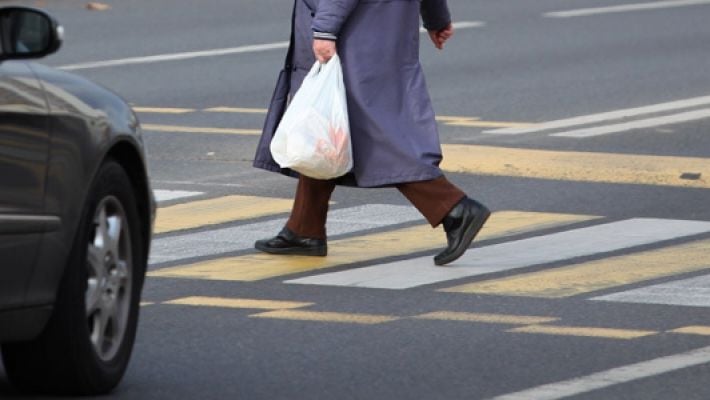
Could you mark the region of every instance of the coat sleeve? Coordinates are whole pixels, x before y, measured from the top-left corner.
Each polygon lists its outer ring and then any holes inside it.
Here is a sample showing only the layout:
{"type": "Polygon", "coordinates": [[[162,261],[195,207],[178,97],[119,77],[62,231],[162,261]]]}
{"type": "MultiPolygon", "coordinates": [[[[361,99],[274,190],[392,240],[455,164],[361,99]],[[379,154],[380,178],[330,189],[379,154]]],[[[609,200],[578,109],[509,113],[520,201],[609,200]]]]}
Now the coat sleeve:
{"type": "Polygon", "coordinates": [[[315,37],[336,39],[343,25],[351,13],[358,4],[360,0],[320,0],[312,22],[312,29],[315,33],[315,37]],[[327,34],[325,35],[317,35],[319,34],[327,34]]]}
{"type": "Polygon", "coordinates": [[[451,23],[451,18],[447,2],[447,0],[422,0],[420,9],[425,29],[430,30],[439,30],[444,28],[451,23]]]}

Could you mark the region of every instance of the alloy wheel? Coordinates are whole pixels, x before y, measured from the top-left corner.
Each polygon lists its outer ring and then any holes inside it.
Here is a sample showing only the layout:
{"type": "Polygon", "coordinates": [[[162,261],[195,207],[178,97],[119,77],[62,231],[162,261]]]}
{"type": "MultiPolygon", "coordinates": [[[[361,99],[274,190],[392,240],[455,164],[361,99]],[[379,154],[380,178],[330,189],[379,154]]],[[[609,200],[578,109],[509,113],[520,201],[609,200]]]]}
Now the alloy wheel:
{"type": "Polygon", "coordinates": [[[115,196],[107,196],[99,202],[93,220],[93,228],[89,238],[86,266],[87,270],[86,313],[91,343],[98,357],[104,361],[110,361],[115,357],[122,343],[127,327],[131,300],[133,264],[131,239],[126,214],[121,202],[115,196]]]}

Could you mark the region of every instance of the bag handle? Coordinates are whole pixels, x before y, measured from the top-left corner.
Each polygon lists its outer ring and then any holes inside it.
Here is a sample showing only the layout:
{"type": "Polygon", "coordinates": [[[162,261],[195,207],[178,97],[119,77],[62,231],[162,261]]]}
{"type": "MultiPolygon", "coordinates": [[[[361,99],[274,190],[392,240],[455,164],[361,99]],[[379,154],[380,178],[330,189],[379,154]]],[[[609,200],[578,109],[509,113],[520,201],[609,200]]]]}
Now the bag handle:
{"type": "Polygon", "coordinates": [[[292,71],[293,64],[295,37],[295,22],[297,2],[300,0],[295,0],[293,9],[292,13],[291,24],[291,32],[288,51],[285,61],[284,68],[290,73],[291,69],[292,71]]]}

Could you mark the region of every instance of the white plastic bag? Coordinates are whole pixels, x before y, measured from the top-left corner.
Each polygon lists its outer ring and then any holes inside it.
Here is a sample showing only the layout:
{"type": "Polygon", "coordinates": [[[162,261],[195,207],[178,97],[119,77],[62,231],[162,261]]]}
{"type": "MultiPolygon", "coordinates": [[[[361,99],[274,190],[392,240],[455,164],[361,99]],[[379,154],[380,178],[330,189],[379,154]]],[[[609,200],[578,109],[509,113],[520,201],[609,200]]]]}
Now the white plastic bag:
{"type": "Polygon", "coordinates": [[[342,74],[342,69],[339,57],[335,55],[325,64],[315,63],[291,101],[281,120],[270,145],[270,150],[275,161],[283,168],[289,168],[309,177],[319,179],[331,179],[347,174],[352,168],[353,162],[345,90],[342,74]]]}

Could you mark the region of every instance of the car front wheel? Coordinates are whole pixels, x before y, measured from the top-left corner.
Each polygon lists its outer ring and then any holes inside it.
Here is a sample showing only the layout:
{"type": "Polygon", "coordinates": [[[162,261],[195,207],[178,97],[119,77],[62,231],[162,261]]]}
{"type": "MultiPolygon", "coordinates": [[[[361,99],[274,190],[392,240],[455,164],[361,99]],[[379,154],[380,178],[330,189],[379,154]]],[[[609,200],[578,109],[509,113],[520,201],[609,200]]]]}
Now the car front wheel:
{"type": "Polygon", "coordinates": [[[34,341],[3,345],[3,358],[9,379],[18,387],[31,391],[66,394],[100,394],[108,392],[119,383],[125,371],[131,354],[137,326],[141,290],[145,273],[147,256],[142,246],[141,225],[134,192],[130,180],[120,164],[110,159],[102,165],[94,181],[62,280],[52,316],[43,333],[34,341]]]}

